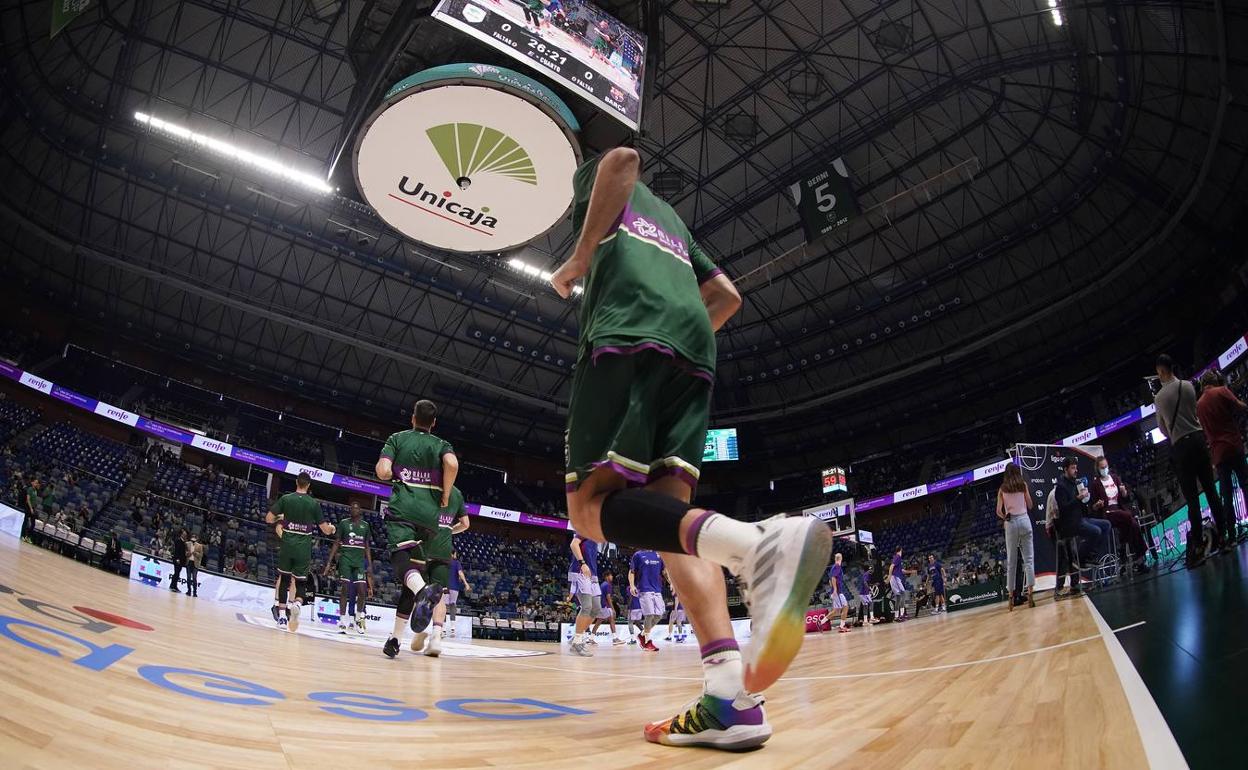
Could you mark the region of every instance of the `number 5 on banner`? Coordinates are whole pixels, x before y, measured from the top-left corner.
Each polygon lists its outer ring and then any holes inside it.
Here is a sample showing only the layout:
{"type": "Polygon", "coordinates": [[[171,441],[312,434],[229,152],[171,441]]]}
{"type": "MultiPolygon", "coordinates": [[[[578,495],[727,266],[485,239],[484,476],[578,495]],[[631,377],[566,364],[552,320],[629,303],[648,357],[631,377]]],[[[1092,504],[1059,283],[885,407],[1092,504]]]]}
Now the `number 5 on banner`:
{"type": "Polygon", "coordinates": [[[814,189],[818,212],[827,212],[833,209],[836,204],[836,196],[826,191],[830,184],[826,182],[814,189]]]}

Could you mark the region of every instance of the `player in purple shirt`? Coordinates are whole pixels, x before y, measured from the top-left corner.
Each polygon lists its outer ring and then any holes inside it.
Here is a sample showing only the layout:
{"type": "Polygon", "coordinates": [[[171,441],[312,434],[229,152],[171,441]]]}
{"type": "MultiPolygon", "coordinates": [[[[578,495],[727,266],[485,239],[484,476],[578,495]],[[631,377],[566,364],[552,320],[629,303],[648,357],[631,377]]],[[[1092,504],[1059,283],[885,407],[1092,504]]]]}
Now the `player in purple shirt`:
{"type": "Polygon", "coordinates": [[[638,631],[642,631],[642,611],[639,597],[630,592],[628,619],[628,626],[630,635],[629,646],[637,643],[634,628],[638,631]]]}
{"type": "Polygon", "coordinates": [[[457,601],[460,591],[471,592],[472,588],[464,572],[456,551],[452,551],[452,556],[449,568],[449,584],[446,599],[446,609],[448,618],[450,622],[449,635],[452,639],[455,635],[455,622],[457,618],[457,601]]]}
{"type": "Polygon", "coordinates": [[[864,565],[859,577],[859,583],[860,617],[864,623],[873,624],[878,623],[877,619],[874,615],[874,602],[871,593],[871,578],[869,565],[864,565]]]}
{"type": "Polygon", "coordinates": [[[629,591],[631,595],[638,598],[643,620],[643,631],[638,637],[642,650],[655,652],[659,650],[650,637],[650,633],[661,617],[664,611],[662,579],[664,564],[662,558],[653,550],[636,551],[631,560],[629,574],[629,591]]]}
{"type": "Polygon", "coordinates": [[[934,614],[946,611],[944,580],[945,576],[943,565],[934,554],[929,554],[927,569],[930,580],[934,606],[932,612],[934,614]]]}
{"type": "Polygon", "coordinates": [[[834,562],[828,571],[829,582],[828,587],[831,608],[825,618],[826,625],[830,628],[832,615],[839,610],[840,614],[840,621],[838,633],[846,633],[850,630],[846,623],[848,612],[848,599],[846,593],[845,580],[842,562],[843,558],[842,552],[837,551],[834,556],[834,562]]]}
{"type": "Polygon", "coordinates": [[[596,635],[599,628],[605,619],[609,624],[613,646],[623,645],[624,641],[617,636],[616,621],[615,623],[616,611],[615,598],[613,584],[613,574],[608,570],[604,575],[600,587],[602,607],[598,616],[594,621],[590,634],[591,639],[596,635]]]}
{"type": "Polygon", "coordinates": [[[598,543],[575,533],[570,546],[573,558],[570,568],[570,575],[574,576],[574,591],[579,607],[575,622],[575,633],[569,648],[573,654],[589,657],[594,654],[588,649],[587,644],[596,644],[587,633],[591,622],[598,617],[602,610],[601,599],[601,587],[598,581],[598,543]]]}
{"type": "Polygon", "coordinates": [[[686,614],[679,597],[673,589],[673,607],[669,619],[668,635],[665,641],[672,641],[674,637],[677,644],[683,642],[687,636],[685,629],[686,619],[686,614]]]}
{"type": "Polygon", "coordinates": [[[894,605],[895,620],[902,621],[907,619],[906,600],[910,589],[905,577],[908,574],[913,574],[914,570],[905,570],[903,563],[903,547],[898,545],[888,569],[888,578],[890,587],[893,594],[892,600],[894,605]]]}

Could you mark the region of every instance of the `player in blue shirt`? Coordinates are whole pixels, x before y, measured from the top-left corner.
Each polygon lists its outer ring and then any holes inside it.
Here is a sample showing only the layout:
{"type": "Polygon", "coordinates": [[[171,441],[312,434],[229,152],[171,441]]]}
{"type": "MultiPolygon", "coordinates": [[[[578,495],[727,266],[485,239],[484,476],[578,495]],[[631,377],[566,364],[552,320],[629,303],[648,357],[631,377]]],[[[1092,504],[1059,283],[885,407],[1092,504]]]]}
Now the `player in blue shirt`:
{"type": "Polygon", "coordinates": [[[842,562],[842,553],[838,551],[834,556],[834,562],[828,571],[828,587],[831,609],[825,617],[826,624],[830,629],[833,615],[839,610],[840,616],[840,621],[838,633],[846,633],[850,630],[846,623],[848,612],[848,601],[842,562]]]}
{"type": "Polygon", "coordinates": [[[594,638],[604,620],[609,623],[610,630],[613,646],[623,645],[624,641],[618,637],[615,620],[616,614],[616,609],[613,582],[613,574],[608,571],[603,574],[603,579],[600,585],[601,601],[602,607],[596,619],[590,632],[590,638],[594,638]]]}
{"type": "Polygon", "coordinates": [[[452,551],[451,560],[449,568],[449,584],[446,596],[446,607],[449,623],[449,637],[455,637],[455,624],[457,617],[457,602],[460,591],[471,592],[472,588],[464,572],[456,551],[452,551]]]}
{"type": "Polygon", "coordinates": [[[659,650],[650,637],[650,633],[663,614],[665,605],[663,598],[662,577],[664,570],[663,559],[654,550],[640,550],[635,553],[630,561],[629,580],[629,594],[638,598],[643,620],[643,631],[638,637],[642,650],[655,652],[659,650]]]}
{"type": "Polygon", "coordinates": [[[945,592],[944,582],[945,576],[943,565],[934,554],[929,554],[927,569],[931,584],[931,588],[934,606],[932,612],[934,614],[946,611],[945,592]]]}
{"type": "Polygon", "coordinates": [[[572,557],[569,573],[573,578],[573,592],[576,596],[579,608],[575,623],[575,634],[570,645],[570,651],[574,654],[587,657],[594,655],[586,645],[595,643],[586,633],[592,621],[597,618],[601,612],[601,587],[598,581],[598,544],[594,541],[574,533],[570,546],[572,557]]]}

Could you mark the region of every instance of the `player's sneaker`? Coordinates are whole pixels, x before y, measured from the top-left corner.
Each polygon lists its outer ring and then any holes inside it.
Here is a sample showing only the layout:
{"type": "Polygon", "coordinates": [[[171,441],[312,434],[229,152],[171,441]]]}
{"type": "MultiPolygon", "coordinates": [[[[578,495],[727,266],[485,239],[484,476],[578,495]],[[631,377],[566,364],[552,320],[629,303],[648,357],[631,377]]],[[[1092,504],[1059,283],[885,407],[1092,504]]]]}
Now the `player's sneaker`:
{"type": "Polygon", "coordinates": [[[355,625],[355,630],[357,634],[363,636],[366,632],[366,623],[364,617],[356,618],[355,625]]]}
{"type": "Polygon", "coordinates": [[[398,639],[394,637],[388,638],[383,647],[383,653],[388,657],[392,659],[398,656],[399,650],[399,643],[398,639]]]}
{"type": "Polygon", "coordinates": [[[428,635],[428,631],[415,633],[410,643],[410,648],[413,653],[421,653],[424,649],[428,635]]]}
{"type": "Polygon", "coordinates": [[[838,633],[849,633],[851,629],[847,626],[842,626],[838,628],[838,633]]]}
{"type": "Polygon", "coordinates": [[[665,641],[667,642],[671,642],[672,640],[672,636],[669,635],[665,637],[665,641]]]}
{"type": "Polygon", "coordinates": [[[439,657],[441,652],[442,638],[441,634],[437,633],[432,633],[424,650],[424,655],[431,657],[439,657]]]}
{"type": "Polygon", "coordinates": [[[828,563],[832,545],[831,532],[825,523],[815,517],[787,517],[780,515],[760,523],[761,538],[745,557],[737,578],[752,618],[752,641],[744,653],[744,686],[747,692],[762,692],[783,674],[799,651],[805,634],[805,612],[812,594],[828,563]]]}
{"type": "Polygon", "coordinates": [[[569,651],[576,655],[584,657],[592,657],[593,653],[584,642],[578,643],[574,641],[569,644],[569,651]]]}
{"type": "Polygon", "coordinates": [[[348,628],[347,623],[340,622],[338,625],[338,633],[343,635],[347,634],[348,628]]]}
{"type": "Polygon", "coordinates": [[[594,646],[598,646],[596,640],[591,636],[586,636],[586,644],[594,646]]]}
{"type": "Polygon", "coordinates": [[[629,645],[634,645],[638,643],[636,639],[634,638],[630,638],[627,643],[629,645]]]}
{"type": "Polygon", "coordinates": [[[277,627],[282,630],[284,630],[287,628],[288,622],[286,617],[279,617],[277,624],[277,627]]]}
{"type": "Polygon", "coordinates": [[[271,609],[274,622],[280,626],[281,624],[281,616],[277,605],[273,605],[271,609]]]}
{"type": "Polygon", "coordinates": [[[773,732],[765,717],[762,697],[743,692],[731,700],[704,694],[690,703],[680,714],[667,720],[648,724],[644,729],[645,738],[650,742],[671,746],[700,746],[731,750],[739,750],[757,747],[768,740],[773,732]]]}
{"type": "Polygon", "coordinates": [[[423,587],[416,595],[415,602],[410,619],[410,627],[413,632],[419,633],[425,631],[431,622],[432,612],[443,592],[443,587],[435,582],[432,582],[423,587]]]}
{"type": "Polygon", "coordinates": [[[642,646],[642,650],[650,652],[658,652],[659,648],[655,645],[651,639],[646,639],[642,646]]]}
{"type": "Polygon", "coordinates": [[[301,606],[295,606],[290,610],[288,627],[290,632],[294,633],[297,632],[301,617],[301,606]]]}
{"type": "Polygon", "coordinates": [[[617,638],[613,638],[612,643],[613,646],[620,646],[625,644],[624,640],[617,638]]]}

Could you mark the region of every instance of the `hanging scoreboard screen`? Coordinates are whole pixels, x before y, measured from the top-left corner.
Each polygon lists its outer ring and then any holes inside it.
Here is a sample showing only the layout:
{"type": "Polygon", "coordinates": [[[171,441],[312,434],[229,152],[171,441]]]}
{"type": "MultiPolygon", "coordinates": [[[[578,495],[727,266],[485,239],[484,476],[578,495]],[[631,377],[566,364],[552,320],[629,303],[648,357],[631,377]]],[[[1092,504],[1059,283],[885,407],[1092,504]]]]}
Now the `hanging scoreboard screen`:
{"type": "Polygon", "coordinates": [[[739,459],[737,433],[737,428],[708,429],[702,462],[729,461],[735,461],[739,459]]]}
{"type": "Polygon", "coordinates": [[[827,167],[807,176],[789,187],[789,197],[797,208],[807,242],[814,243],[835,229],[841,227],[859,212],[848,179],[848,172],[842,159],[838,158],[827,167]]]}
{"type": "Polygon", "coordinates": [[[847,492],[847,474],[844,468],[840,467],[833,467],[822,470],[822,490],[824,494],[828,494],[836,492],[847,492]]]}
{"type": "Polygon", "coordinates": [[[441,0],[433,11],[433,17],[471,36],[559,82],[582,96],[633,130],[639,130],[646,44],[646,37],[590,3],[579,0],[441,0]]]}

